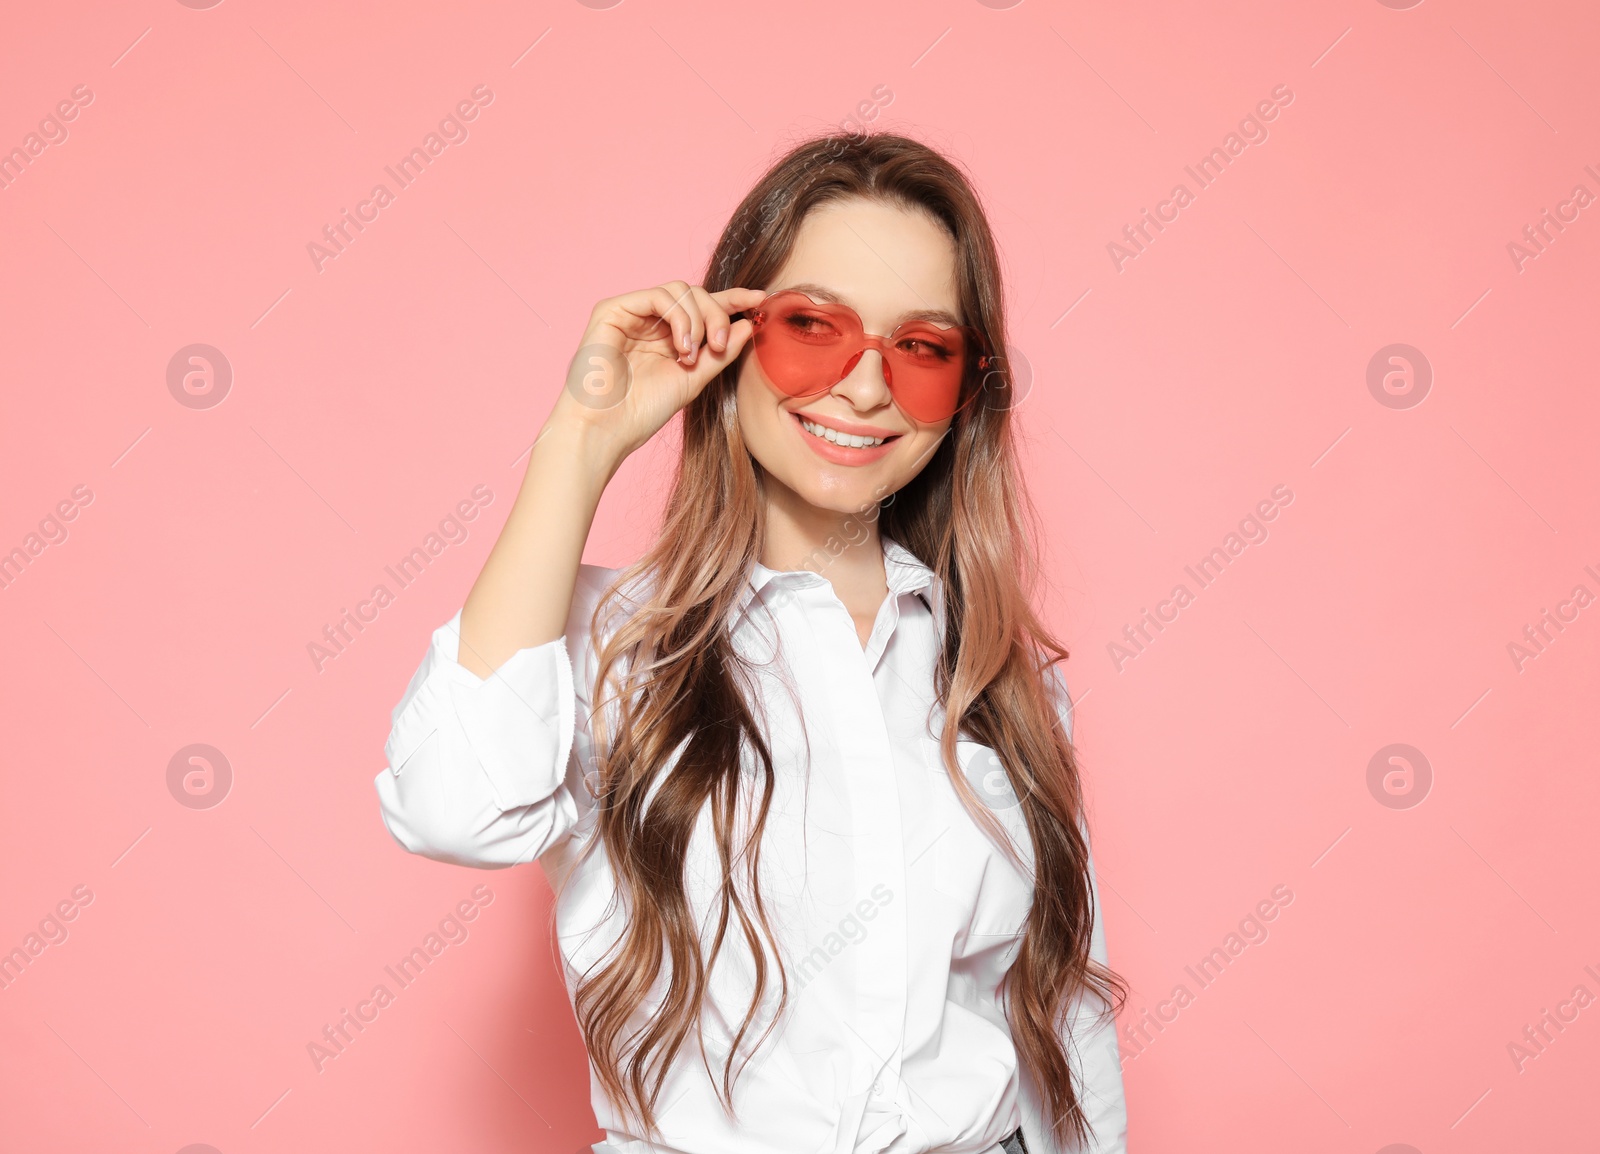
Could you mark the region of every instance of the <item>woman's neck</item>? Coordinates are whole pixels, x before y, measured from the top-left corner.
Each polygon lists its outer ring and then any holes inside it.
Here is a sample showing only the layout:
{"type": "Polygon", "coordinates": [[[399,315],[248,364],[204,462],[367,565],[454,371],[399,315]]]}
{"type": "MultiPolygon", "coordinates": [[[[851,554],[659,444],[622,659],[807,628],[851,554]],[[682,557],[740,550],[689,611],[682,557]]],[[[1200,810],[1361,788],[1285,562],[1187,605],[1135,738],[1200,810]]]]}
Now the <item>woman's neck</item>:
{"type": "Polygon", "coordinates": [[[816,507],[769,477],[761,564],[776,571],[810,570],[826,577],[848,609],[876,610],[888,590],[876,506],[860,511],[842,512],[816,507]]]}

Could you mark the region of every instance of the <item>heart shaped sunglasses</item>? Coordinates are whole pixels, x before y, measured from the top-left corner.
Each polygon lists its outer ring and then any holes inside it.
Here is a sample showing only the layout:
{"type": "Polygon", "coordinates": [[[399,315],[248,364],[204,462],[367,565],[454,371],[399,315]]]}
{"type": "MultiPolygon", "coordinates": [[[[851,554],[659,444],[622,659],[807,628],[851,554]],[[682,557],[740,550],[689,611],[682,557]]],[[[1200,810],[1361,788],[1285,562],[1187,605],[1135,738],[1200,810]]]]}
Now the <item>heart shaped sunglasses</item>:
{"type": "Polygon", "coordinates": [[[785,290],[771,294],[746,313],[753,323],[753,345],[762,371],[777,389],[792,397],[820,395],[848,376],[868,348],[875,349],[882,356],[884,380],[896,405],[908,416],[921,423],[936,423],[954,416],[979,390],[974,387],[964,401],[960,394],[970,366],[984,371],[995,363],[983,334],[973,326],[939,327],[927,319],[902,322],[887,336],[868,334],[857,312],[837,302],[818,302],[799,290],[785,290]]]}

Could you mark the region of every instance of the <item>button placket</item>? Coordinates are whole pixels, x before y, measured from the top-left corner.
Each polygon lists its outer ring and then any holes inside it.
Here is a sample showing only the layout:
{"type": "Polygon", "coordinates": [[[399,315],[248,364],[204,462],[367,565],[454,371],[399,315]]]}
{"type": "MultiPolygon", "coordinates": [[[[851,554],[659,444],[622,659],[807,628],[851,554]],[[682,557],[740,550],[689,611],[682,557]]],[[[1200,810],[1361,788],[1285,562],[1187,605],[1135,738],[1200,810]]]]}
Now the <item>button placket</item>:
{"type": "Polygon", "coordinates": [[[879,1088],[873,1096],[898,1083],[907,995],[907,939],[904,837],[898,779],[888,726],[866,652],[862,650],[853,620],[829,586],[822,586],[816,604],[837,624],[815,630],[815,654],[835,705],[835,731],[844,771],[841,787],[848,795],[855,893],[870,902],[869,894],[887,892],[888,901],[877,901],[871,931],[857,944],[852,969],[855,980],[852,996],[861,1013],[849,1027],[856,1050],[857,1086],[879,1088]]]}
{"type": "Polygon", "coordinates": [[[898,1078],[906,1013],[907,979],[906,866],[899,786],[888,727],[865,653],[858,649],[845,664],[851,691],[864,715],[854,728],[864,764],[850,778],[859,800],[851,809],[858,848],[858,893],[866,895],[882,884],[891,900],[879,907],[872,934],[861,943],[865,948],[859,961],[859,996],[876,1031],[863,1031],[870,1046],[866,1058],[872,1066],[878,1095],[898,1078]]]}

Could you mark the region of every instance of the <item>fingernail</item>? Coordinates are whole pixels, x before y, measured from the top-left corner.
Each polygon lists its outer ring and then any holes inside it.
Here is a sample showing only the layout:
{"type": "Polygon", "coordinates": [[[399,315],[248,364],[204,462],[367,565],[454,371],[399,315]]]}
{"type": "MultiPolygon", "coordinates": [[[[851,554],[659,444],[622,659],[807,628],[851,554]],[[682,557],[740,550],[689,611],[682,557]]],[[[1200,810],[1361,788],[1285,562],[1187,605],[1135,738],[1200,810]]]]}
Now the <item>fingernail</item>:
{"type": "Polygon", "coordinates": [[[727,346],[729,337],[729,330],[726,328],[719,328],[715,335],[715,343],[724,350],[727,346]]]}

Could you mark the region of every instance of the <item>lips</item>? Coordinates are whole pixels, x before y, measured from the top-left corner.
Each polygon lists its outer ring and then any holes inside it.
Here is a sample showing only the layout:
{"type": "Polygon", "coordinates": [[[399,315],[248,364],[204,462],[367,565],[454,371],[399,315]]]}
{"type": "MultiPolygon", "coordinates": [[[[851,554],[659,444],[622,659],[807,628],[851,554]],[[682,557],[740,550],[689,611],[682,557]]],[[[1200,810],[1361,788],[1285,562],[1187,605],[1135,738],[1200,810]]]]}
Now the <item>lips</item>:
{"type": "Polygon", "coordinates": [[[795,422],[798,434],[815,453],[832,463],[847,465],[864,465],[877,461],[890,452],[900,435],[868,426],[856,426],[861,432],[846,432],[799,413],[789,413],[795,422]],[[812,429],[827,430],[835,440],[825,434],[821,435],[812,429]]]}
{"type": "Polygon", "coordinates": [[[802,426],[808,433],[844,447],[859,448],[873,447],[888,440],[888,436],[859,435],[841,431],[830,426],[801,417],[800,421],[802,426]]]}

